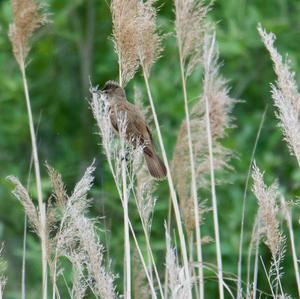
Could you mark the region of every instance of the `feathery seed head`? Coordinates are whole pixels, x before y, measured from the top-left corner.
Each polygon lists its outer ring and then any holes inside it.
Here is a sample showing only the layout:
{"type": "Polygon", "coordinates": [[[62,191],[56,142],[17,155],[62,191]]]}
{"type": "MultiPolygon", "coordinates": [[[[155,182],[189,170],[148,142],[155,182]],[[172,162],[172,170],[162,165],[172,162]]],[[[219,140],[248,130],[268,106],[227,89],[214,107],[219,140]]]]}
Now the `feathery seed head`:
{"type": "Polygon", "coordinates": [[[138,56],[136,51],[137,47],[137,30],[138,30],[136,21],[138,9],[139,0],[112,0],[111,5],[112,18],[113,28],[113,39],[116,53],[117,53],[119,62],[119,66],[122,80],[121,85],[126,85],[126,83],[132,79],[136,72],[139,66],[138,56]]]}
{"type": "Polygon", "coordinates": [[[115,50],[118,55],[121,81],[121,85],[124,85],[133,78],[140,64],[145,71],[146,75],[149,76],[152,65],[161,53],[160,38],[156,31],[156,10],[154,7],[156,0],[148,0],[144,2],[136,0],[113,0],[111,6],[113,26],[113,38],[115,46],[115,50]]]}
{"type": "Polygon", "coordinates": [[[19,200],[23,206],[27,215],[31,225],[35,232],[40,235],[40,224],[38,212],[31,199],[26,189],[20,182],[17,178],[13,176],[10,176],[6,178],[15,185],[15,188],[12,193],[19,200]]]}
{"type": "Polygon", "coordinates": [[[183,62],[185,73],[185,75],[189,76],[197,64],[201,63],[203,59],[203,49],[204,37],[205,33],[208,29],[208,23],[204,20],[210,8],[210,5],[205,5],[202,0],[174,0],[175,4],[175,15],[176,19],[175,21],[177,41],[181,58],[183,62]]]}
{"type": "Polygon", "coordinates": [[[156,25],[156,16],[157,12],[154,6],[157,0],[148,0],[144,2],[143,1],[139,2],[137,21],[138,29],[137,35],[138,33],[137,51],[140,61],[140,63],[144,69],[147,76],[151,75],[150,74],[151,68],[153,64],[159,57],[162,51],[161,44],[161,39],[157,32],[156,25]]]}
{"type": "Polygon", "coordinates": [[[62,180],[61,174],[58,172],[47,163],[46,162],[46,166],[48,173],[53,189],[54,196],[56,200],[58,206],[62,209],[65,207],[67,199],[68,198],[65,186],[62,180]]]}
{"type": "Polygon", "coordinates": [[[266,47],[269,52],[274,65],[274,69],[277,76],[277,80],[275,85],[272,85],[272,97],[274,101],[274,104],[277,108],[276,116],[279,121],[279,126],[282,130],[291,154],[297,158],[298,163],[300,163],[300,94],[299,94],[295,78],[295,73],[291,71],[291,64],[289,59],[284,60],[275,47],[274,44],[276,38],[273,33],[267,33],[259,24],[258,29],[259,33],[266,47]]]}
{"type": "Polygon", "coordinates": [[[13,47],[13,51],[16,59],[20,67],[24,64],[27,56],[30,49],[28,43],[35,30],[48,22],[48,15],[43,12],[43,5],[38,2],[34,0],[12,0],[13,18],[13,22],[10,26],[9,31],[9,37],[11,41],[13,47]]]}
{"type": "Polygon", "coordinates": [[[87,194],[92,186],[94,178],[93,173],[95,169],[94,162],[88,167],[80,181],[76,185],[72,194],[68,199],[64,210],[63,221],[56,239],[57,252],[59,256],[67,256],[72,263],[74,276],[73,283],[73,293],[75,297],[85,293],[86,286],[89,286],[97,297],[107,299],[113,299],[117,297],[113,283],[115,277],[103,267],[104,259],[104,248],[100,241],[95,229],[95,225],[94,221],[86,217],[85,213],[90,201],[87,198],[87,194]]]}
{"type": "Polygon", "coordinates": [[[252,176],[254,182],[252,190],[256,197],[258,201],[260,216],[262,222],[260,226],[261,232],[266,238],[265,243],[269,248],[275,261],[284,244],[284,238],[280,230],[280,225],[277,216],[279,207],[277,203],[278,191],[278,187],[276,183],[274,183],[269,187],[266,186],[263,180],[263,175],[258,168],[254,162],[252,176]]]}

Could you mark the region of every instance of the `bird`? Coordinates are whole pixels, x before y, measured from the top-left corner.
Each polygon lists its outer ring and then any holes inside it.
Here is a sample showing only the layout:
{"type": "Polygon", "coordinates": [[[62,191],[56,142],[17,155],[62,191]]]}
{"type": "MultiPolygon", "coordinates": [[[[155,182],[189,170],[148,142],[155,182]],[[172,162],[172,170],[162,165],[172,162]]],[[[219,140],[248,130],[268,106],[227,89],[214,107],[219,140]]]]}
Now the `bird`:
{"type": "Polygon", "coordinates": [[[140,109],[135,105],[129,102],[127,99],[125,90],[115,81],[107,81],[101,91],[107,100],[109,108],[109,116],[112,126],[117,133],[120,134],[118,118],[118,114],[126,113],[126,128],[125,137],[126,141],[135,147],[140,145],[143,149],[143,153],[149,173],[155,180],[164,180],[167,174],[167,170],[163,162],[156,153],[154,148],[152,135],[144,116],[140,109]]]}

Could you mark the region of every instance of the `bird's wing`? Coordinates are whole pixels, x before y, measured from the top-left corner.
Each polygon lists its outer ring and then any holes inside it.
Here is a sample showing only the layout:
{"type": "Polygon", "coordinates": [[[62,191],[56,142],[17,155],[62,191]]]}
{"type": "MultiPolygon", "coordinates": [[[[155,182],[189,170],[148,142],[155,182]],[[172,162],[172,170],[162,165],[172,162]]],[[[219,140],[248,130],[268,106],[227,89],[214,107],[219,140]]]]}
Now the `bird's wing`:
{"type": "Polygon", "coordinates": [[[117,132],[119,131],[118,128],[117,114],[117,110],[115,106],[111,106],[109,110],[111,123],[113,127],[117,132]]]}
{"type": "Polygon", "coordinates": [[[127,132],[130,132],[134,137],[138,137],[139,138],[141,143],[143,144],[147,144],[152,143],[152,139],[151,134],[144,117],[140,110],[134,105],[129,102],[125,102],[124,105],[124,111],[127,112],[128,121],[127,126],[127,132]]]}
{"type": "Polygon", "coordinates": [[[153,147],[152,146],[152,136],[150,130],[147,125],[146,121],[143,115],[139,109],[128,101],[123,101],[118,103],[111,107],[110,111],[110,115],[111,123],[114,129],[119,133],[118,122],[118,113],[126,113],[127,117],[127,126],[126,131],[128,139],[134,138],[139,140],[139,143],[153,147]]]}

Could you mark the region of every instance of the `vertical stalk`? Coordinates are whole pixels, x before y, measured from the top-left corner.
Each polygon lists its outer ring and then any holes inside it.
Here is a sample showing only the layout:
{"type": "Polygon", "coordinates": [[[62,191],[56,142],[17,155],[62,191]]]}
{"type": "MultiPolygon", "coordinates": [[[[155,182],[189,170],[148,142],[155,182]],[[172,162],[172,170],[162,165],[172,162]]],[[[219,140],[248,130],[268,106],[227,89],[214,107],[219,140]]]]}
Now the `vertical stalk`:
{"type": "Polygon", "coordinates": [[[27,81],[26,77],[25,66],[24,60],[22,58],[22,62],[20,65],[25,97],[28,116],[32,148],[33,159],[35,172],[37,193],[39,210],[40,224],[40,233],[42,252],[42,277],[43,295],[43,299],[47,299],[47,255],[46,234],[46,221],[45,206],[43,202],[42,193],[42,189],[40,171],[38,154],[37,149],[36,137],[33,123],[33,119],[29,94],[27,81]]]}
{"type": "MultiPolygon", "coordinates": [[[[172,202],[171,197],[169,197],[168,202],[168,210],[167,227],[167,232],[169,236],[170,234],[171,225],[172,207],[172,202]]],[[[168,298],[168,281],[169,277],[168,276],[168,271],[166,266],[165,269],[165,276],[164,293],[164,297],[167,298],[168,298]]]]}
{"type": "MultiPolygon", "coordinates": [[[[292,218],[291,213],[287,208],[286,213],[286,217],[288,228],[291,246],[292,252],[293,262],[294,270],[296,278],[298,293],[300,299],[300,278],[299,273],[298,260],[296,252],[294,234],[292,224],[292,218]]],[[[283,198],[282,200],[284,200],[283,198]]]]}
{"type": "Polygon", "coordinates": [[[190,120],[188,102],[187,92],[186,87],[186,81],[183,64],[181,51],[179,50],[180,61],[180,65],[182,84],[184,99],[184,103],[186,120],[188,140],[189,154],[191,170],[191,181],[192,185],[191,188],[194,207],[195,221],[196,239],[197,257],[199,277],[199,281],[200,299],[204,299],[204,291],[203,268],[203,260],[202,255],[201,236],[200,227],[199,210],[197,194],[196,173],[195,168],[193,148],[192,142],[190,120]]]}
{"type": "MultiPolygon", "coordinates": [[[[149,274],[152,281],[153,280],[152,269],[152,264],[153,266],[154,272],[157,280],[160,293],[162,299],[166,298],[165,297],[163,292],[162,287],[157,268],[154,258],[152,250],[150,241],[150,237],[144,220],[142,216],[138,200],[135,193],[133,192],[137,208],[140,218],[145,237],[145,239],[147,247],[147,251],[149,262],[149,267],[148,265],[149,270],[149,274]]],[[[132,184],[132,182],[130,179],[130,184],[132,184]]]]}
{"type": "Polygon", "coordinates": [[[237,293],[237,299],[241,299],[242,297],[242,289],[241,285],[242,277],[242,255],[243,247],[244,229],[244,225],[246,206],[246,199],[249,182],[250,177],[251,173],[252,165],[254,158],[258,142],[261,132],[267,111],[268,107],[268,105],[266,105],[266,107],[262,116],[257,134],[252,152],[249,166],[245,185],[243,197],[242,217],[241,222],[240,240],[239,247],[238,269],[237,293]]]}
{"type": "MultiPolygon", "coordinates": [[[[128,224],[134,241],[139,255],[141,261],[151,290],[152,295],[154,299],[157,299],[157,295],[156,295],[152,280],[148,272],[148,270],[143,256],[139,245],[129,217],[128,218],[128,224]]],[[[123,196],[122,193],[121,189],[117,181],[115,172],[110,159],[108,158],[109,166],[115,183],[123,208],[124,210],[124,203],[122,199],[123,196]]],[[[107,150],[107,148],[105,148],[106,153],[107,157],[110,157],[109,156],[107,150]]]]}
{"type": "MultiPolygon", "coordinates": [[[[155,124],[158,135],[161,150],[163,159],[167,170],[167,176],[170,192],[176,220],[178,231],[183,262],[184,268],[185,276],[189,284],[191,283],[188,260],[186,243],[184,234],[182,224],[179,207],[178,205],[177,198],[174,186],[170,172],[170,169],[164,146],[162,137],[159,125],[155,108],[151,92],[147,75],[143,66],[142,65],[143,70],[143,74],[147,91],[148,96],[150,103],[155,124]]],[[[192,298],[191,288],[189,289],[189,293],[187,298],[192,298]]]]}
{"type": "MultiPolygon", "coordinates": [[[[123,204],[124,226],[124,236],[125,258],[125,262],[126,274],[124,277],[126,282],[125,289],[125,299],[131,299],[131,270],[130,247],[129,225],[128,206],[128,200],[127,185],[126,170],[127,164],[126,166],[125,149],[125,142],[126,128],[125,132],[121,133],[121,143],[123,159],[121,164],[122,170],[122,182],[123,204]]],[[[122,88],[122,77],[121,62],[121,58],[119,54],[119,84],[122,88]]]]}
{"type": "MultiPolygon", "coordinates": [[[[125,251],[125,265],[126,271],[125,280],[126,280],[125,297],[126,299],[130,299],[131,297],[131,270],[130,249],[129,229],[128,204],[128,196],[127,189],[126,168],[126,162],[125,158],[123,158],[122,163],[122,170],[123,200],[124,222],[124,235],[125,243],[124,241],[125,251]]],[[[122,151],[125,156],[124,147],[124,141],[120,141],[123,143],[123,149],[122,151]]]]}
{"type": "Polygon", "coordinates": [[[214,230],[215,232],[216,250],[217,257],[218,273],[219,297],[220,299],[224,299],[223,278],[222,260],[221,251],[220,239],[219,230],[218,216],[217,203],[215,184],[214,167],[213,158],[212,139],[211,134],[210,119],[209,115],[210,115],[208,99],[206,95],[205,96],[206,116],[207,136],[208,140],[209,158],[210,169],[211,185],[212,200],[213,212],[214,230]]]}
{"type": "Polygon", "coordinates": [[[259,243],[259,222],[257,225],[256,241],[255,254],[254,272],[253,283],[253,299],[256,299],[257,286],[258,270],[258,261],[259,243]]]}
{"type": "MultiPolygon", "coordinates": [[[[189,237],[189,259],[191,264],[193,264],[194,260],[193,243],[194,242],[193,233],[191,233],[189,237]]],[[[200,297],[199,289],[197,284],[195,282],[195,294],[196,294],[195,298],[199,299],[200,297]]],[[[197,273],[196,272],[195,267],[192,267],[191,272],[191,277],[197,277],[197,273]]]]}
{"type": "Polygon", "coordinates": [[[26,249],[27,231],[27,217],[25,212],[24,219],[24,224],[23,239],[23,243],[22,260],[22,275],[21,286],[22,284],[21,297],[22,299],[26,299],[26,249]]]}
{"type": "Polygon", "coordinates": [[[270,278],[264,263],[263,260],[262,256],[260,254],[260,258],[265,274],[270,288],[271,294],[272,292],[272,297],[276,299],[277,298],[278,298],[275,294],[273,290],[273,288],[272,284],[270,280],[270,278]]]}

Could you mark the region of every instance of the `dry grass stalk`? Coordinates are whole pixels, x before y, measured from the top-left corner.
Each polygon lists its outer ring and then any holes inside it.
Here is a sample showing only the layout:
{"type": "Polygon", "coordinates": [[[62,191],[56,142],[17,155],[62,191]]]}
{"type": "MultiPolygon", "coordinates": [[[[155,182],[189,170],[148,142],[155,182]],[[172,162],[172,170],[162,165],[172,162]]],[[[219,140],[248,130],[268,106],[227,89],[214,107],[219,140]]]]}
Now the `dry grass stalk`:
{"type": "Polygon", "coordinates": [[[47,22],[47,15],[41,11],[42,6],[37,2],[33,0],[12,0],[13,15],[14,21],[10,26],[9,31],[9,37],[13,46],[13,50],[16,60],[19,65],[22,77],[29,123],[35,172],[37,193],[39,208],[39,214],[40,218],[39,225],[40,226],[39,231],[41,240],[42,254],[42,260],[43,298],[47,299],[47,280],[48,276],[47,271],[47,235],[46,212],[45,205],[43,202],[41,178],[35,131],[33,121],[29,91],[25,70],[26,66],[25,62],[29,51],[28,43],[35,30],[47,22]]]}
{"type": "Polygon", "coordinates": [[[4,298],[3,297],[3,291],[6,284],[7,279],[6,278],[4,275],[5,269],[6,271],[6,264],[2,259],[1,255],[2,253],[3,248],[1,245],[0,250],[0,299],[4,298]]]}
{"type": "Polygon", "coordinates": [[[16,59],[20,67],[24,64],[30,49],[28,43],[34,32],[37,29],[48,22],[47,14],[43,12],[43,6],[39,2],[32,0],[12,0],[12,5],[14,22],[10,25],[9,32],[9,37],[13,46],[13,51],[16,59]]]}
{"type": "MultiPolygon", "coordinates": [[[[256,230],[254,234],[255,244],[255,257],[254,266],[253,285],[253,291],[252,289],[253,295],[253,299],[256,299],[257,286],[258,280],[258,273],[259,265],[258,261],[259,251],[260,233],[259,220],[260,219],[256,220],[257,224],[256,230]]],[[[259,215],[258,218],[260,217],[259,215]]]]}
{"type": "MultiPolygon", "coordinates": [[[[196,235],[196,244],[197,260],[199,264],[199,283],[200,299],[204,298],[204,284],[202,264],[203,265],[200,223],[198,208],[199,201],[197,191],[195,158],[192,141],[190,115],[188,101],[186,77],[190,74],[197,64],[199,64],[202,57],[203,44],[203,40],[206,24],[204,20],[208,8],[200,2],[192,1],[175,1],[176,22],[175,20],[176,27],[177,41],[179,51],[180,67],[184,102],[185,114],[186,118],[187,140],[189,156],[190,169],[191,189],[193,205],[188,206],[188,212],[193,213],[194,217],[194,224],[196,235]]],[[[190,238],[192,237],[190,232],[188,231],[190,238]]],[[[191,230],[189,226],[187,230],[191,230]]],[[[190,245],[194,244],[191,241],[190,245]]],[[[189,249],[192,253],[192,248],[189,249]]]]}
{"type": "MultiPolygon", "coordinates": [[[[155,180],[150,176],[145,166],[141,166],[141,163],[136,163],[140,166],[134,171],[136,175],[130,180],[132,181],[136,178],[135,194],[135,198],[140,216],[147,246],[147,252],[149,261],[149,265],[148,267],[150,275],[152,276],[152,271],[153,269],[157,280],[160,293],[162,298],[164,298],[162,287],[160,279],[154,258],[151,246],[150,238],[152,222],[154,211],[155,204],[157,199],[154,195],[156,188],[155,180]]],[[[135,87],[135,103],[140,109],[144,115],[145,118],[150,124],[151,120],[151,115],[148,114],[148,109],[143,106],[142,99],[142,95],[139,89],[135,87]]],[[[137,157],[133,160],[139,160],[137,157]]]]}
{"type": "MultiPolygon", "coordinates": [[[[258,251],[259,247],[258,247],[260,239],[259,220],[260,215],[258,213],[256,214],[254,223],[252,227],[252,230],[250,242],[248,249],[247,258],[247,278],[246,282],[247,292],[247,298],[251,298],[253,296],[249,296],[251,291],[254,296],[256,296],[256,292],[253,292],[254,286],[252,288],[251,277],[250,279],[251,269],[251,260],[253,252],[253,249],[254,245],[258,245],[254,247],[256,248],[255,256],[257,255],[258,257],[258,251]]],[[[242,289],[241,286],[239,291],[238,296],[242,296],[242,289]]],[[[253,280],[253,286],[255,282],[256,284],[256,280],[253,280]]],[[[254,272],[254,277],[255,275],[255,270],[254,272]]],[[[256,263],[255,266],[257,266],[256,263]]]]}
{"type": "Polygon", "coordinates": [[[204,47],[204,73],[203,96],[205,107],[205,114],[206,126],[209,163],[211,186],[213,217],[215,237],[216,251],[218,270],[218,274],[219,294],[220,298],[224,298],[224,286],[222,264],[222,256],[219,230],[218,211],[216,192],[215,169],[215,165],[218,158],[215,153],[221,154],[223,151],[222,146],[221,148],[216,146],[216,140],[219,138],[224,136],[226,128],[230,127],[231,123],[230,113],[233,106],[234,100],[229,97],[226,82],[219,74],[218,55],[215,36],[215,31],[211,34],[209,33],[205,36],[204,47]]]}
{"type": "Polygon", "coordinates": [[[149,263],[148,269],[151,276],[152,276],[152,270],[154,270],[154,273],[157,280],[158,286],[162,299],[165,297],[163,293],[162,286],[151,246],[150,237],[151,232],[152,220],[156,199],[153,194],[155,190],[155,181],[149,174],[146,167],[141,167],[138,171],[136,175],[136,191],[134,195],[140,217],[145,237],[147,247],[147,251],[149,263]]]}
{"type": "MultiPolygon", "coordinates": [[[[209,58],[209,49],[210,43],[208,35],[205,40],[204,56],[206,61],[211,63],[206,64],[205,81],[205,90],[204,92],[208,99],[210,108],[209,113],[213,145],[214,163],[214,169],[217,171],[223,169],[231,169],[228,163],[232,155],[230,151],[222,146],[220,142],[226,135],[226,130],[232,127],[232,122],[231,111],[236,100],[229,97],[226,82],[219,74],[218,55],[216,47],[212,50],[211,57],[209,58]]],[[[172,170],[182,206],[186,207],[184,214],[185,221],[188,225],[188,230],[194,230],[194,212],[192,208],[192,203],[188,202],[192,200],[189,183],[191,178],[189,152],[186,120],[184,120],[179,130],[173,156],[172,170]]],[[[206,129],[205,107],[204,102],[204,94],[192,108],[190,117],[191,135],[196,166],[197,188],[207,188],[210,184],[208,176],[210,170],[206,129]]]]}
{"type": "Polygon", "coordinates": [[[268,33],[259,25],[258,30],[260,35],[266,47],[269,52],[274,65],[274,69],[277,76],[277,80],[275,85],[272,85],[272,96],[274,103],[278,110],[276,114],[279,121],[279,125],[283,132],[286,141],[292,155],[296,156],[299,166],[300,164],[300,94],[299,94],[295,78],[295,73],[291,71],[291,61],[287,58],[284,60],[275,47],[274,44],[276,37],[273,33],[268,33]]]}
{"type": "Polygon", "coordinates": [[[282,197],[280,197],[281,201],[281,211],[282,209],[284,215],[287,222],[288,229],[289,233],[291,248],[292,253],[294,270],[295,274],[298,292],[299,298],[300,296],[300,279],[297,254],[295,243],[294,233],[293,229],[292,220],[292,212],[291,210],[286,203],[284,198],[282,197]]]}
{"type": "Polygon", "coordinates": [[[175,6],[176,21],[175,21],[177,41],[180,54],[184,68],[184,73],[185,77],[191,74],[194,69],[196,65],[200,64],[203,60],[203,45],[205,32],[207,32],[208,26],[205,18],[211,6],[204,4],[202,0],[174,0],[175,6]]]}
{"type": "MultiPolygon", "coordinates": [[[[257,147],[265,119],[268,108],[267,104],[266,107],[262,115],[258,130],[256,136],[251,156],[244,188],[243,197],[242,213],[241,222],[240,235],[239,250],[237,270],[238,279],[237,280],[237,299],[241,299],[243,290],[242,289],[242,275],[243,255],[244,233],[244,226],[246,214],[246,201],[248,190],[249,183],[251,175],[252,167],[257,147]]],[[[247,270],[247,285],[246,283],[247,291],[247,297],[248,295],[249,283],[250,275],[249,270],[250,272],[250,265],[247,270]]],[[[256,261],[255,266],[258,260],[256,254],[256,261]]],[[[254,284],[256,284],[256,280],[254,278],[254,284]]],[[[258,241],[256,246],[258,247],[258,241]]],[[[256,250],[258,253],[258,248],[256,250]]],[[[257,294],[254,292],[255,296],[257,294]]],[[[251,241],[250,244],[252,246],[251,241]]],[[[251,257],[251,251],[250,254],[251,257]]]]}
{"type": "MultiPolygon", "coordinates": [[[[185,275],[190,282],[190,275],[188,263],[187,248],[181,220],[180,212],[178,204],[175,190],[173,181],[171,176],[169,163],[164,146],[163,140],[154,103],[149,82],[149,66],[142,64],[143,75],[146,87],[148,97],[150,104],[153,117],[158,136],[160,146],[164,163],[166,167],[167,171],[167,176],[170,192],[173,208],[174,206],[174,211],[179,235],[181,251],[183,260],[185,275]]],[[[152,24],[155,24],[155,19],[153,16],[152,24]]],[[[189,296],[191,299],[191,291],[189,288],[189,296]]],[[[143,46],[144,49],[147,44],[146,42],[143,46]]],[[[151,34],[156,34],[153,30],[151,34]]],[[[152,40],[156,38],[153,36],[152,40]]]]}
{"type": "MultiPolygon", "coordinates": [[[[230,157],[230,152],[222,147],[219,141],[225,136],[225,132],[227,128],[231,127],[231,119],[230,114],[234,101],[228,95],[228,90],[226,86],[226,82],[219,74],[218,55],[214,40],[211,36],[206,36],[204,42],[203,58],[205,71],[204,82],[204,94],[199,101],[192,109],[190,118],[191,138],[193,146],[193,153],[195,157],[195,163],[197,182],[197,188],[204,187],[208,185],[207,175],[211,170],[209,146],[207,135],[207,126],[206,109],[204,103],[207,100],[209,104],[209,120],[212,143],[213,164],[214,170],[223,168],[228,166],[227,163],[230,157]]],[[[174,153],[173,169],[178,191],[180,197],[181,205],[185,207],[183,210],[186,227],[189,232],[195,229],[195,222],[194,205],[191,199],[190,183],[191,176],[188,141],[187,124],[186,119],[180,128],[174,153]]],[[[220,278],[221,272],[219,271],[220,292],[222,292],[222,278],[220,278]]],[[[216,236],[216,245],[219,244],[217,234],[216,236]]],[[[218,250],[218,260],[220,260],[220,250],[218,250]]]]}

